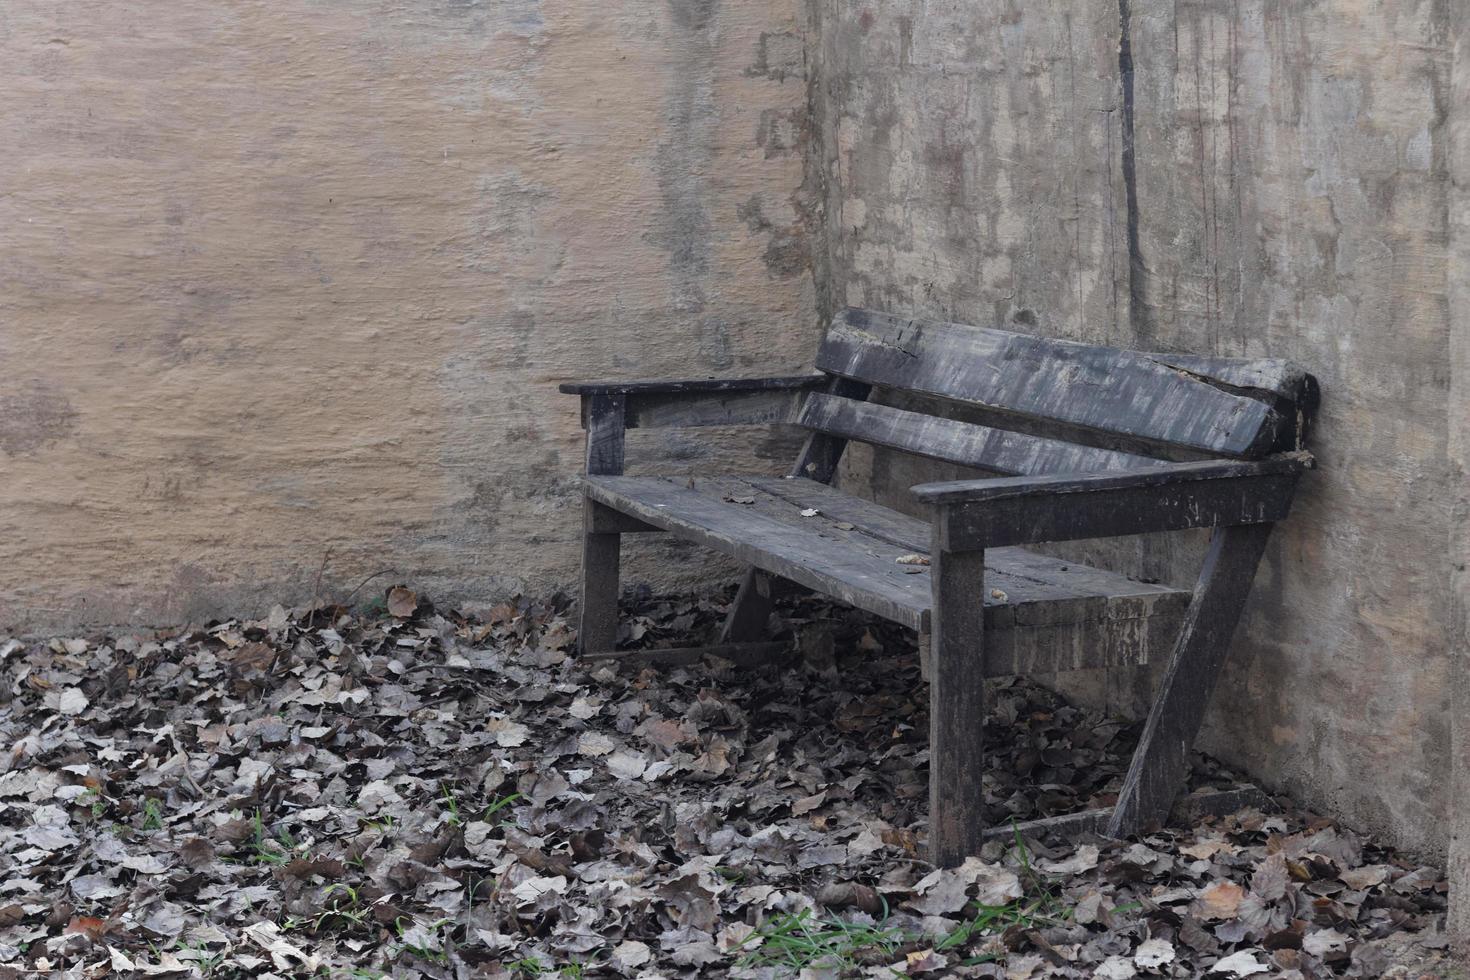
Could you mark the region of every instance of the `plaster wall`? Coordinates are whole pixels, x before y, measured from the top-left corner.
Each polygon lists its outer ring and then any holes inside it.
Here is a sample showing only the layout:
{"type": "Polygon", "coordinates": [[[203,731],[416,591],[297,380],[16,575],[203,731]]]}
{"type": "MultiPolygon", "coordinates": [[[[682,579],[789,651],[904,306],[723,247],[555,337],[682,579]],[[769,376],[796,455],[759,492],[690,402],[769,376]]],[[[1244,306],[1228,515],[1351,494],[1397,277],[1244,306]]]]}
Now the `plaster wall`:
{"type": "MultiPolygon", "coordinates": [[[[0,104],[0,230],[0,632],[99,624],[172,624],[349,592],[368,575],[390,569],[358,597],[397,579],[451,602],[500,599],[517,590],[546,591],[574,580],[580,519],[574,480],[582,461],[576,405],[554,387],[571,378],[792,372],[809,362],[816,325],[809,194],[804,188],[807,104],[802,10],[791,0],[574,1],[570,0],[229,0],[207,3],[13,0],[0,7],[0,52],[7,92],[0,104]]],[[[784,467],[792,452],[778,440],[692,439],[671,433],[634,441],[633,456],[682,466],[784,467]]],[[[689,554],[657,553],[632,573],[659,582],[708,571],[689,554]]]]}
{"type": "MultiPolygon", "coordinates": [[[[1320,378],[1325,397],[1314,445],[1322,468],[1307,478],[1294,517],[1277,533],[1209,718],[1203,745],[1281,789],[1429,856],[1445,852],[1451,727],[1452,515],[1463,488],[1450,464],[1451,382],[1449,122],[1452,114],[1450,4],[1428,0],[1064,0],[1004,0],[991,4],[898,0],[849,4],[818,0],[822,37],[818,71],[829,196],[831,296],[851,304],[1142,348],[1297,359],[1320,378]]],[[[1143,575],[1189,583],[1198,564],[1200,538],[1139,538],[1120,549],[1090,548],[1093,557],[1143,575]]],[[[920,465],[880,454],[854,453],[848,484],[901,503],[903,488],[931,474],[920,465]]],[[[1068,678],[1068,689],[1123,711],[1138,711],[1152,685],[1146,671],[1068,678]]]]}

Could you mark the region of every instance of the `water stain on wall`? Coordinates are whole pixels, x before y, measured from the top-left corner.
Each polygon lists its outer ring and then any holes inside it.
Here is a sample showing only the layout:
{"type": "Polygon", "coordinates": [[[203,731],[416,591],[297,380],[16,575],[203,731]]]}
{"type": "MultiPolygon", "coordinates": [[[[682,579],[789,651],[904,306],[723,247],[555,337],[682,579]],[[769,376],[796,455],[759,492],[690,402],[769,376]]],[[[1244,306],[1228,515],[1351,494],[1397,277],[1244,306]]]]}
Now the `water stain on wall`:
{"type": "Polygon", "coordinates": [[[16,384],[9,393],[0,393],[0,452],[13,456],[35,453],[42,448],[65,439],[77,430],[79,415],[60,387],[36,380],[16,384]]]}

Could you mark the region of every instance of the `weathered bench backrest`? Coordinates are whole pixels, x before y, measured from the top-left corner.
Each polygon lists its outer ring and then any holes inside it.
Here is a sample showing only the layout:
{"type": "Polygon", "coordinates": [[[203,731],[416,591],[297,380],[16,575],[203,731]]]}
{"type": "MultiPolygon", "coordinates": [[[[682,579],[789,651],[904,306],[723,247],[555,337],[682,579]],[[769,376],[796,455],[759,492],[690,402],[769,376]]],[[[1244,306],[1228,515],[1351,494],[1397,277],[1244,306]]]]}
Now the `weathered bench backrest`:
{"type": "Polygon", "coordinates": [[[819,370],[881,388],[902,390],[967,404],[979,410],[985,426],[828,394],[809,395],[797,422],[815,431],[997,472],[1023,474],[1097,471],[1154,465],[1162,458],[1254,458],[1301,447],[1315,389],[1311,376],[1287,362],[1140,353],[959,324],[907,319],[859,309],[837,315],[816,357],[819,370]]]}

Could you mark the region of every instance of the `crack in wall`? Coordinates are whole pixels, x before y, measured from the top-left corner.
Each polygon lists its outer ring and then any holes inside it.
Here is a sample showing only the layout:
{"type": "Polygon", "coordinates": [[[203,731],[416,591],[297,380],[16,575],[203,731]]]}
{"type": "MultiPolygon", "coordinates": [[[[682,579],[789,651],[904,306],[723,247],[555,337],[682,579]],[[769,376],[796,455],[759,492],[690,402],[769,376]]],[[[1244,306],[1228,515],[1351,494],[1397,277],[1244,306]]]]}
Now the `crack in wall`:
{"type": "Polygon", "coordinates": [[[1154,337],[1153,326],[1146,312],[1144,289],[1146,272],[1143,261],[1140,242],[1140,224],[1135,143],[1134,63],[1131,38],[1131,13],[1130,0],[1119,0],[1119,37],[1118,60],[1122,104],[1121,165],[1125,188],[1126,232],[1128,253],[1129,305],[1129,319],[1133,343],[1145,347],[1154,337]]]}

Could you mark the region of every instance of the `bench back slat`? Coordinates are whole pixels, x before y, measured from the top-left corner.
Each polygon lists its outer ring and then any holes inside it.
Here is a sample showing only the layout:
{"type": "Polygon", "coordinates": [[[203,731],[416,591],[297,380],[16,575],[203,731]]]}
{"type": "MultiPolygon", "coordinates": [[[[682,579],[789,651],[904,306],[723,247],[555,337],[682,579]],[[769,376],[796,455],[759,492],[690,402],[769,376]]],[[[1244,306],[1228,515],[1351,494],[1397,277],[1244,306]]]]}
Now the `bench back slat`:
{"type": "Polygon", "coordinates": [[[1294,402],[1303,396],[1310,380],[1305,370],[1292,362],[1278,359],[1227,358],[1173,353],[1149,353],[1144,356],[1165,365],[1200,377],[1205,380],[1258,397],[1268,396],[1294,402]]]}
{"type": "Polygon", "coordinates": [[[1290,405],[1293,385],[1300,386],[1306,376],[1286,363],[1152,355],[959,324],[901,318],[862,310],[848,310],[836,317],[819,350],[816,365],[820,370],[882,387],[906,390],[977,405],[997,414],[1059,423],[1059,428],[1118,437],[1113,445],[1136,447],[1176,447],[1196,454],[1253,458],[1296,447],[1297,414],[1290,405]]]}
{"type": "Polygon", "coordinates": [[[798,425],[822,433],[899,450],[921,456],[1008,475],[1038,475],[1132,469],[1161,465],[1158,459],[1018,433],[862,401],[815,393],[809,395],[796,421],[798,425]]]}

